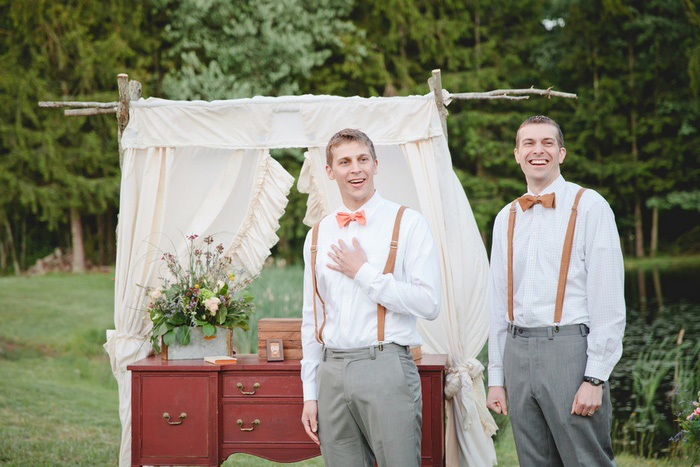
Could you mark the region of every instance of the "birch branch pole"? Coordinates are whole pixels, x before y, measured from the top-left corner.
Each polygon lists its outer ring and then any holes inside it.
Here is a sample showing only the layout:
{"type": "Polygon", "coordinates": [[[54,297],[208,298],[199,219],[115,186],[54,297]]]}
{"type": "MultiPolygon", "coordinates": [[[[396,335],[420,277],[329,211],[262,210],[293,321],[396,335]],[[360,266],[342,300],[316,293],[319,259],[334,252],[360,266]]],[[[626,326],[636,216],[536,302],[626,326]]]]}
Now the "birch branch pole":
{"type": "Polygon", "coordinates": [[[532,87],[528,89],[510,89],[496,90],[484,92],[452,93],[442,90],[441,73],[440,69],[432,70],[432,75],[428,80],[429,87],[434,96],[445,137],[447,137],[446,119],[449,114],[446,107],[455,99],[470,100],[489,100],[493,99],[508,100],[525,100],[529,99],[529,95],[540,95],[548,98],[557,97],[573,99],[577,99],[577,94],[556,91],[552,91],[551,87],[544,89],[536,89],[532,87]]]}
{"type": "Polygon", "coordinates": [[[129,81],[127,74],[120,74],[117,76],[119,96],[119,101],[115,102],[88,102],[66,101],[42,101],[38,102],[38,106],[42,108],[59,108],[70,107],[64,111],[64,116],[87,116],[105,114],[116,114],[118,126],[118,135],[120,162],[120,168],[123,162],[123,153],[121,145],[121,136],[128,123],[129,117],[129,107],[131,100],[137,100],[141,97],[142,87],[140,82],[136,81],[129,81]]]}

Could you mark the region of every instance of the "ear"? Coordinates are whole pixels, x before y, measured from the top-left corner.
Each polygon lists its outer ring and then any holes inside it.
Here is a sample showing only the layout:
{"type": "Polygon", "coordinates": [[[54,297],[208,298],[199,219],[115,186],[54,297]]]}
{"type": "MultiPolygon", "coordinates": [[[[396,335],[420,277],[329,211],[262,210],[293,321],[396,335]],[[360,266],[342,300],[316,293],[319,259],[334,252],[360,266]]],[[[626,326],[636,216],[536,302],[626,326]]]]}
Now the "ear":
{"type": "Polygon", "coordinates": [[[564,160],[566,155],[566,149],[563,147],[561,147],[559,151],[559,164],[563,163],[564,160]]]}
{"type": "Polygon", "coordinates": [[[325,167],[327,175],[330,181],[331,180],[335,180],[332,170],[328,165],[325,167]]]}
{"type": "Polygon", "coordinates": [[[517,147],[515,148],[514,149],[514,156],[517,163],[520,164],[519,156],[519,152],[517,147]]]}
{"type": "Polygon", "coordinates": [[[378,164],[378,160],[376,159],[374,159],[374,170],[373,172],[375,176],[377,173],[378,164]]]}

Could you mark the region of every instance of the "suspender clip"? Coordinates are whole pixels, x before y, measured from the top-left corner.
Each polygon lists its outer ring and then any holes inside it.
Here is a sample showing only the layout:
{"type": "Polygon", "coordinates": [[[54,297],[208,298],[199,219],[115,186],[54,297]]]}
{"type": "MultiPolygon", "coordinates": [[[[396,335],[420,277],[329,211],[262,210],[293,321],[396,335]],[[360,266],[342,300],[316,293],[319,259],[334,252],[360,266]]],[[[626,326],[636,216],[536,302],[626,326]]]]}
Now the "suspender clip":
{"type": "Polygon", "coordinates": [[[378,347],[379,351],[383,351],[383,342],[379,342],[378,347]]]}
{"type": "Polygon", "coordinates": [[[559,332],[559,324],[557,323],[555,323],[554,328],[554,332],[557,333],[559,332]]]}

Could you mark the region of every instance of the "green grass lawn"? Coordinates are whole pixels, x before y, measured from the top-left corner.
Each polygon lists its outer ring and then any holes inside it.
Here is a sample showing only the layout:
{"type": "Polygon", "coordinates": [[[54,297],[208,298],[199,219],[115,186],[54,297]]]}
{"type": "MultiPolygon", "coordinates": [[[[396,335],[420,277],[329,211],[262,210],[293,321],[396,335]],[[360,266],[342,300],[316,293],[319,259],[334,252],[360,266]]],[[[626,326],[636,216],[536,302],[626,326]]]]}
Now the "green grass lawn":
{"type": "MultiPolygon", "coordinates": [[[[105,330],[113,328],[113,275],[92,273],[79,275],[54,274],[29,278],[0,278],[0,442],[0,464],[13,466],[26,465],[117,465],[121,432],[118,410],[117,384],[112,375],[108,358],[102,347],[105,340],[105,330]]],[[[302,267],[269,267],[251,286],[259,304],[249,333],[236,332],[238,350],[244,353],[256,351],[257,319],[264,317],[300,317],[302,267]]],[[[507,423],[496,442],[499,465],[517,466],[517,459],[510,429],[507,423]]],[[[659,466],[688,465],[680,461],[658,461],[618,455],[619,466],[659,466]]],[[[269,466],[278,464],[237,453],[226,462],[226,466],[269,466]]],[[[321,466],[322,462],[318,458],[292,465],[321,466]]]]}

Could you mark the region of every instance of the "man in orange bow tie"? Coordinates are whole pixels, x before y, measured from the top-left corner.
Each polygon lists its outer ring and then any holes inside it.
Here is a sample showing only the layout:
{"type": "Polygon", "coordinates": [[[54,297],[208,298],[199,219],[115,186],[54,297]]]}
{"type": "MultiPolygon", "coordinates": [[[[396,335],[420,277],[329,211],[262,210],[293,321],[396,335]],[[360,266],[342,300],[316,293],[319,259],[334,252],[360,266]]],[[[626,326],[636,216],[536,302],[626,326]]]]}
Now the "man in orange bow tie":
{"type": "Polygon", "coordinates": [[[336,182],[344,205],[324,218],[308,234],[304,249],[305,267],[302,336],[303,353],[302,370],[304,401],[302,423],[309,437],[320,445],[326,466],[372,466],[376,460],[379,466],[420,466],[422,402],[420,378],[409,347],[422,344],[416,329],[416,318],[435,319],[439,313],[441,289],[439,266],[434,242],[427,220],[417,212],[384,199],[375,191],[374,180],[378,165],[373,142],[360,130],[347,129],[339,132],[330,139],[326,149],[328,178],[336,182]]]}
{"type": "Polygon", "coordinates": [[[521,466],[615,466],[610,436],[611,416],[609,377],[622,352],[622,339],[625,326],[624,273],[620,243],[613,212],[607,202],[596,192],[565,181],[559,172],[566,155],[561,128],[551,118],[536,115],[524,121],[516,135],[515,158],[525,175],[529,192],[503,208],[494,222],[490,274],[491,326],[489,340],[488,407],[495,412],[510,415],[519,461],[521,466]]]}

